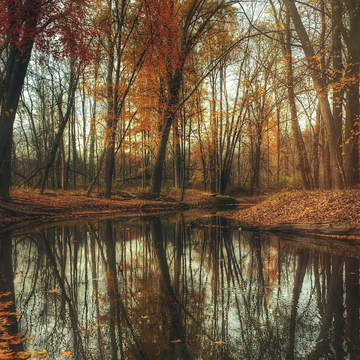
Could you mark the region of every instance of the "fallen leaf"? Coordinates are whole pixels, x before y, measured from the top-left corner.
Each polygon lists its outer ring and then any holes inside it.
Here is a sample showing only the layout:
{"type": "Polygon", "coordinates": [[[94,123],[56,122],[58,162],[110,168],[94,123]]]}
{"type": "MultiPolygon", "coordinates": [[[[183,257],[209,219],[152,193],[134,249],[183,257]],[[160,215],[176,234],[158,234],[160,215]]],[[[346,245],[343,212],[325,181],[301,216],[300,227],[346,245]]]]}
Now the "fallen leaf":
{"type": "Polygon", "coordinates": [[[22,338],[21,341],[28,341],[36,339],[34,338],[36,337],[31,337],[29,338],[22,338]]]}
{"type": "Polygon", "coordinates": [[[1,336],[0,339],[1,340],[7,340],[12,339],[15,337],[13,335],[5,334],[1,336]]]}
{"type": "Polygon", "coordinates": [[[20,340],[18,339],[10,339],[10,344],[15,345],[15,344],[19,344],[20,342],[20,340]]]}
{"type": "Polygon", "coordinates": [[[69,356],[73,353],[70,351],[61,351],[60,355],[63,356],[69,356]]]}
{"type": "Polygon", "coordinates": [[[1,350],[0,348],[0,359],[14,359],[14,357],[15,353],[14,352],[10,352],[7,350],[1,350]]]}
{"type": "Polygon", "coordinates": [[[27,359],[31,357],[31,354],[28,352],[19,352],[17,355],[17,359],[27,359]]]}
{"type": "Polygon", "coordinates": [[[221,341],[217,341],[213,343],[216,345],[220,345],[225,344],[221,341]]]}
{"type": "Polygon", "coordinates": [[[38,351],[34,357],[35,358],[44,358],[47,354],[47,352],[44,348],[43,351],[39,352],[38,351]]]}
{"type": "Polygon", "coordinates": [[[47,293],[57,293],[57,289],[51,289],[53,290],[48,290],[47,293]]]}
{"type": "Polygon", "coordinates": [[[182,341],[179,339],[175,340],[170,341],[170,343],[179,343],[182,341]]]}
{"type": "Polygon", "coordinates": [[[142,320],[143,319],[147,319],[148,317],[149,316],[145,316],[141,315],[142,320]]]}

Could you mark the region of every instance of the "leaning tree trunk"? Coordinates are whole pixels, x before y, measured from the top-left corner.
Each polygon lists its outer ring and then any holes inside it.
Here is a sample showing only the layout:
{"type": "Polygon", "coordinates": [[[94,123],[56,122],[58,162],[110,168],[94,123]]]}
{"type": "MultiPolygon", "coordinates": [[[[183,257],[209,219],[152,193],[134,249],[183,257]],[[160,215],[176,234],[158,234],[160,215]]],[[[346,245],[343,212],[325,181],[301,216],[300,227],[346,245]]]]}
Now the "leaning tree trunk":
{"type": "Polygon", "coordinates": [[[303,23],[302,22],[294,1],[295,0],[284,0],[286,7],[290,14],[296,31],[299,37],[308,63],[320,106],[322,116],[325,122],[328,133],[330,137],[330,150],[332,166],[334,170],[333,174],[335,182],[335,188],[340,189],[345,187],[342,168],[342,151],[338,144],[339,138],[339,134],[337,130],[337,125],[334,120],[331,110],[326,89],[326,84],[319,71],[321,68],[320,63],[317,58],[303,23]]]}
{"type": "Polygon", "coordinates": [[[283,45],[283,52],[284,58],[286,62],[287,74],[287,85],[288,97],[290,108],[292,130],[294,134],[299,166],[303,185],[306,190],[310,190],[313,186],[313,181],[307,155],[307,153],[298,120],[295,99],[292,57],[291,47],[290,18],[288,10],[286,15],[287,19],[287,40],[285,45],[283,45]]]}
{"type": "Polygon", "coordinates": [[[46,163],[45,170],[43,177],[41,181],[40,190],[40,194],[43,194],[44,192],[48,176],[50,169],[55,159],[57,151],[58,151],[65,127],[69,120],[71,115],[74,104],[74,99],[78,81],[79,77],[79,74],[76,74],[76,77],[74,77],[76,72],[72,67],[71,71],[71,75],[69,87],[69,93],[68,97],[67,108],[65,117],[61,108],[62,104],[61,98],[58,103],[60,122],[59,127],[56,135],[54,141],[53,145],[46,163]]]}
{"type": "Polygon", "coordinates": [[[176,70],[174,75],[168,84],[168,92],[169,90],[168,100],[164,114],[161,130],[160,141],[158,147],[154,166],[153,171],[150,192],[156,195],[160,195],[162,179],[163,167],[165,159],[166,151],[167,144],[171,127],[176,115],[179,99],[179,94],[182,78],[182,66],[179,66],[176,70]]]}
{"type": "MultiPolygon", "coordinates": [[[[278,29],[279,30],[278,35],[282,45],[281,49],[286,65],[286,73],[287,77],[286,84],[290,109],[291,122],[292,130],[294,135],[299,167],[303,185],[305,189],[310,190],[313,186],[313,180],[311,175],[311,171],[307,155],[305,144],[302,135],[298,120],[295,99],[293,68],[292,56],[291,41],[290,19],[290,15],[289,11],[286,11],[286,21],[285,25],[286,31],[284,35],[280,28],[280,24],[276,9],[272,1],[270,0],[276,23],[279,24],[278,29]]],[[[279,168],[279,157],[278,159],[278,170],[279,168]]],[[[279,145],[278,150],[279,152],[279,145]]]]}

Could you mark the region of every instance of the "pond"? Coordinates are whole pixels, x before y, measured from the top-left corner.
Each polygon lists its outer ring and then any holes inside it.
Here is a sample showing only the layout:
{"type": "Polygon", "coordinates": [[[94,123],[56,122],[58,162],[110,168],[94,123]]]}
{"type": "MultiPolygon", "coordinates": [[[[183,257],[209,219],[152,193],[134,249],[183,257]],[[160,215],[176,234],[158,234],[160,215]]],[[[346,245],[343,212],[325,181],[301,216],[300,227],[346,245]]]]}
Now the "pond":
{"type": "Polygon", "coordinates": [[[56,225],[21,235],[1,234],[1,256],[0,303],[1,319],[0,337],[3,350],[8,343],[13,351],[28,356],[55,359],[185,359],[357,359],[359,355],[359,253],[356,245],[345,253],[338,250],[337,246],[319,246],[308,241],[291,240],[264,233],[244,231],[233,221],[214,216],[190,220],[180,214],[173,218],[152,218],[88,222],[56,225]]]}

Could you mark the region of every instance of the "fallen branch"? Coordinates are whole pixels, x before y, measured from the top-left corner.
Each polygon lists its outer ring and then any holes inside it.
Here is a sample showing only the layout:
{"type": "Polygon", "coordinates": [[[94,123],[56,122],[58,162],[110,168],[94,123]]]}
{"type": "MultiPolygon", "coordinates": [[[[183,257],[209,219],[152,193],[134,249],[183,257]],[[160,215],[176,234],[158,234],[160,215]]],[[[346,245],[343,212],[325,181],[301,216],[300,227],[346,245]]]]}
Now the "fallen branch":
{"type": "Polygon", "coordinates": [[[21,214],[31,216],[48,216],[52,214],[50,213],[37,212],[27,211],[23,210],[14,208],[0,203],[0,208],[11,213],[16,214],[21,214]]]}

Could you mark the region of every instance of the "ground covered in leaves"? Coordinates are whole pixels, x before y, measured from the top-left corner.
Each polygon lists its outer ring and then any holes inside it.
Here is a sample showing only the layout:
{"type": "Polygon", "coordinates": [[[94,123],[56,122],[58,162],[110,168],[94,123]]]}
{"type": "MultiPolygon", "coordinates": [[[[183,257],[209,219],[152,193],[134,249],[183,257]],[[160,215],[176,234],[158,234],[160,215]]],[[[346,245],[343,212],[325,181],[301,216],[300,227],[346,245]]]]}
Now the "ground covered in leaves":
{"type": "Polygon", "coordinates": [[[236,219],[245,224],[253,226],[271,226],[288,223],[299,224],[329,223],[360,227],[360,190],[332,191],[302,191],[280,192],[275,194],[250,197],[233,198],[224,196],[214,195],[196,190],[186,190],[183,201],[180,201],[180,191],[175,189],[163,192],[160,198],[155,199],[145,193],[125,192],[115,193],[109,201],[96,194],[86,198],[81,192],[74,193],[66,192],[47,192],[43,195],[39,195],[35,190],[20,190],[14,189],[11,194],[12,198],[11,202],[0,201],[0,231],[5,230],[12,226],[20,227],[22,223],[25,228],[29,222],[43,223],[52,221],[85,219],[95,217],[137,216],[167,212],[176,212],[193,208],[199,209],[212,208],[221,205],[233,205],[234,201],[240,205],[240,209],[235,211],[222,213],[226,216],[236,219]]]}
{"type": "Polygon", "coordinates": [[[96,194],[86,197],[82,192],[60,192],[48,191],[41,195],[35,190],[22,190],[14,189],[11,193],[11,201],[0,200],[0,230],[7,230],[9,226],[18,227],[24,224],[24,227],[30,222],[42,223],[52,221],[84,219],[95,217],[138,216],[149,214],[154,214],[166,212],[176,212],[193,208],[206,208],[235,203],[237,201],[233,198],[224,196],[212,196],[211,194],[195,190],[186,190],[183,201],[180,201],[181,195],[180,190],[176,189],[169,191],[164,191],[159,198],[155,198],[146,193],[138,193],[127,191],[117,192],[108,200],[96,194]]]}
{"type": "Polygon", "coordinates": [[[253,206],[230,213],[231,217],[240,221],[243,223],[257,226],[262,225],[275,225],[285,223],[316,223],[329,222],[334,224],[349,225],[360,225],[360,190],[335,191],[322,191],[318,190],[308,191],[296,191],[273,194],[264,200],[253,206]]]}

